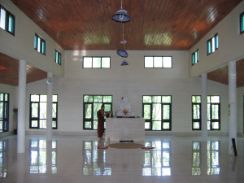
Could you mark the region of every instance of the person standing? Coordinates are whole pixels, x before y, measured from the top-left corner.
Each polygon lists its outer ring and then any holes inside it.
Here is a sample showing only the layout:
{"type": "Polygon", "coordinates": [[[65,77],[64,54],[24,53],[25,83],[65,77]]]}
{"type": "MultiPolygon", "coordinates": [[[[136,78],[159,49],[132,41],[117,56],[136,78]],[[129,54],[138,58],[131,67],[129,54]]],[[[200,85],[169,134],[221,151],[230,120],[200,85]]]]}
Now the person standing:
{"type": "Polygon", "coordinates": [[[104,120],[105,122],[104,113],[104,104],[102,104],[100,110],[97,111],[98,124],[97,131],[97,135],[99,139],[98,149],[99,148],[103,148],[103,143],[102,145],[104,132],[105,131],[104,126],[104,120]]]}

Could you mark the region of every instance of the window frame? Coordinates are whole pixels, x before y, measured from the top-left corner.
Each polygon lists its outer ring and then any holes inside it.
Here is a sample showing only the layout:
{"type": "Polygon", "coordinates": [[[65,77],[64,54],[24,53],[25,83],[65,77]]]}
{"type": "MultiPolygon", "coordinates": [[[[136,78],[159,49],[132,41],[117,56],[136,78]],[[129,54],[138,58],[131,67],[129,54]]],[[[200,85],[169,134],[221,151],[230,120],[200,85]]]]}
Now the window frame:
{"type": "Polygon", "coordinates": [[[40,36],[36,33],[35,32],[34,39],[34,49],[39,53],[43,55],[46,55],[47,46],[46,45],[46,41],[40,36]]]}
{"type": "Polygon", "coordinates": [[[9,130],[9,115],[10,99],[10,95],[9,93],[1,92],[0,95],[3,95],[3,100],[0,99],[0,103],[2,103],[3,109],[2,113],[4,114],[2,114],[3,118],[1,119],[2,125],[2,129],[0,129],[0,133],[8,132],[9,130]]]}
{"type": "Polygon", "coordinates": [[[85,69],[111,69],[111,56],[83,56],[82,59],[82,68],[85,69]],[[86,58],[90,58],[92,59],[91,62],[91,67],[85,67],[84,61],[86,58]],[[97,59],[95,58],[100,59],[100,67],[94,67],[94,59],[97,59]],[[104,67],[103,58],[109,58],[109,67],[104,67]]]}
{"type": "Polygon", "coordinates": [[[146,125],[146,123],[149,123],[149,128],[144,127],[146,131],[172,131],[172,103],[173,98],[172,95],[143,95],[142,98],[142,113],[143,119],[144,117],[144,107],[145,105],[149,105],[150,107],[150,118],[148,119],[144,119],[145,124],[146,125]],[[161,120],[160,118],[161,124],[161,129],[159,130],[153,130],[153,121],[157,121],[155,120],[153,120],[153,103],[155,104],[159,104],[157,103],[152,101],[150,102],[143,102],[143,97],[149,97],[147,96],[152,97],[161,97],[161,103],[160,101],[161,109],[161,120]],[[167,120],[163,118],[163,107],[165,106],[169,106],[169,119],[167,119],[167,120]],[[163,102],[163,97],[170,97],[171,101],[170,103],[166,102],[163,102]],[[167,123],[169,123],[169,128],[164,128],[164,124],[167,123]]]}
{"type": "Polygon", "coordinates": [[[0,24],[1,22],[1,12],[2,10],[5,11],[5,17],[4,24],[4,28],[2,27],[0,27],[2,29],[14,36],[15,36],[15,16],[10,12],[3,6],[0,4],[0,24]],[[12,23],[14,24],[10,25],[10,18],[12,18],[13,22],[12,23]],[[12,27],[12,31],[10,30],[10,26],[12,27]]]}
{"type": "Polygon", "coordinates": [[[210,107],[211,108],[207,107],[207,110],[209,110],[210,119],[207,118],[207,126],[209,122],[210,124],[210,128],[207,130],[212,131],[220,131],[221,129],[221,97],[218,95],[208,95],[208,99],[209,97],[211,101],[211,97],[217,97],[215,96],[219,97],[219,103],[213,102],[211,102],[209,103],[207,98],[207,106],[211,105],[210,106],[210,107]],[[213,119],[212,116],[212,110],[214,109],[211,107],[215,105],[219,106],[218,107],[218,111],[219,111],[218,115],[218,119],[213,119]],[[218,124],[219,128],[217,129],[215,129],[212,127],[214,122],[218,122],[218,124]]]}
{"type": "Polygon", "coordinates": [[[172,69],[173,67],[173,56],[144,56],[144,68],[147,69],[172,69]],[[157,57],[161,57],[162,59],[162,67],[156,67],[155,64],[155,60],[154,59],[157,57]],[[167,57],[171,58],[171,67],[165,67],[164,64],[164,58],[169,58],[167,57]],[[152,58],[153,59],[152,67],[146,67],[146,57],[152,58]]]}
{"type": "MultiPolygon", "coordinates": [[[[97,111],[94,111],[94,105],[96,104],[100,105],[104,104],[105,108],[105,112],[109,112],[113,113],[113,95],[104,95],[84,94],[83,97],[83,129],[86,130],[96,130],[98,129],[94,127],[94,123],[96,123],[97,111]],[[87,105],[91,105],[91,118],[87,118],[85,109],[86,110],[85,106],[87,105]],[[111,102],[104,101],[103,98],[103,97],[108,96],[112,98],[111,102]],[[94,97],[102,97],[102,101],[96,101],[94,102],[94,97]],[[88,96],[93,98],[92,101],[85,101],[85,97],[87,97],[88,96]],[[109,105],[111,110],[112,111],[106,111],[107,105],[109,105]],[[86,123],[88,123],[91,122],[90,128],[88,127],[86,127],[86,123]],[[94,117],[95,115],[95,119],[94,117]]],[[[105,118],[104,126],[106,127],[106,120],[105,118]]]]}
{"type": "Polygon", "coordinates": [[[199,57],[200,59],[199,54],[199,49],[195,50],[192,54],[192,65],[194,65],[198,63],[199,61],[199,57]]]}
{"type": "Polygon", "coordinates": [[[214,33],[214,36],[207,40],[207,56],[211,55],[212,54],[218,50],[219,48],[219,36],[217,32],[215,35],[214,33]]]}
{"type": "MultiPolygon", "coordinates": [[[[47,129],[47,127],[45,128],[40,128],[40,121],[43,120],[45,120],[40,118],[40,104],[42,103],[46,103],[47,106],[47,101],[45,102],[41,102],[40,100],[40,96],[42,95],[46,95],[44,94],[30,94],[29,117],[29,128],[32,129],[47,129]],[[34,103],[38,105],[37,113],[38,111],[37,117],[33,117],[32,114],[32,104],[34,103]],[[32,95],[38,95],[39,97],[39,101],[32,101],[31,98],[32,95]],[[32,122],[34,120],[38,121],[37,122],[37,127],[33,127],[32,122]]],[[[57,101],[52,101],[52,108],[55,103],[56,106],[56,117],[52,117],[52,129],[58,129],[58,96],[57,94],[53,94],[52,97],[56,95],[57,97],[57,101]],[[53,127],[53,122],[55,122],[55,127],[53,127]]],[[[46,126],[47,124],[47,116],[46,118],[46,126]]]]}
{"type": "Polygon", "coordinates": [[[240,34],[243,34],[244,32],[244,13],[243,11],[240,15],[240,34]]]}
{"type": "Polygon", "coordinates": [[[62,65],[62,56],[61,52],[59,52],[56,48],[55,50],[55,55],[54,59],[56,64],[61,65],[62,65]]]}
{"type": "Polygon", "coordinates": [[[194,131],[198,131],[202,129],[202,115],[201,111],[202,105],[202,99],[201,95],[192,95],[191,101],[192,104],[192,130],[194,131]],[[194,119],[194,106],[199,106],[199,110],[200,118],[198,119],[194,119]],[[194,102],[192,102],[193,101],[193,97],[200,97],[200,103],[194,102]],[[194,123],[199,123],[199,128],[194,128],[194,123]]]}
{"type": "MultiPolygon", "coordinates": [[[[207,130],[210,131],[220,131],[221,129],[221,97],[218,95],[208,95],[207,98],[207,125],[207,130]],[[218,119],[213,119],[212,117],[212,113],[213,107],[211,106],[217,106],[218,108],[218,119]],[[219,97],[219,103],[215,102],[210,102],[209,104],[209,98],[211,101],[211,97],[219,97]],[[219,128],[217,129],[213,128],[213,123],[216,123],[217,121],[219,128]],[[208,127],[209,125],[209,129],[208,127]]],[[[200,111],[199,111],[201,119],[200,119],[199,123],[200,129],[194,129],[193,126],[194,122],[196,122],[193,118],[193,102],[192,105],[192,130],[201,130],[202,128],[202,118],[201,114],[202,101],[202,96],[200,95],[194,95],[191,97],[196,96],[200,96],[201,102],[201,103],[197,103],[200,104],[200,111]]]]}

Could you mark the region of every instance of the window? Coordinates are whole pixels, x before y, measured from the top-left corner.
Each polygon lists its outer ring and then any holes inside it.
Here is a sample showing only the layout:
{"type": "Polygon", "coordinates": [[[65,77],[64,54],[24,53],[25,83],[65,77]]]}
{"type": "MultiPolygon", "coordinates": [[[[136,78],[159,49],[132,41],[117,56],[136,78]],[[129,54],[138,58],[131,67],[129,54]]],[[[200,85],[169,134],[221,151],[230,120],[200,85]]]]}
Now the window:
{"type": "Polygon", "coordinates": [[[220,130],[220,96],[208,96],[207,99],[207,129],[210,130],[220,130]]]}
{"type": "Polygon", "coordinates": [[[164,141],[157,140],[159,141],[150,142],[150,141],[145,143],[145,146],[151,147],[155,147],[156,148],[152,151],[144,151],[144,161],[143,165],[142,174],[144,176],[171,176],[171,151],[171,144],[169,141],[163,140],[164,141]]]}
{"type": "MultiPolygon", "coordinates": [[[[47,128],[47,95],[30,94],[30,128],[43,129],[47,128]]],[[[57,124],[58,116],[57,118],[58,108],[58,97],[57,95],[53,95],[52,98],[52,127],[53,129],[57,129],[57,124]]]]}
{"type": "Polygon", "coordinates": [[[55,63],[59,64],[60,66],[61,64],[61,53],[59,51],[55,50],[55,63]]]}
{"type": "MultiPolygon", "coordinates": [[[[207,96],[207,129],[212,131],[213,130],[220,130],[220,96],[207,96]]],[[[201,130],[201,96],[192,96],[192,130],[201,130]]]]}
{"type": "Polygon", "coordinates": [[[7,93],[0,93],[0,133],[3,132],[8,132],[9,128],[9,94],[7,93]]]}
{"type": "Polygon", "coordinates": [[[215,52],[219,47],[219,39],[218,34],[215,34],[214,36],[207,41],[207,55],[209,55],[215,52]]]}
{"type": "Polygon", "coordinates": [[[201,130],[201,96],[192,96],[192,130],[201,130]]]}
{"type": "Polygon", "coordinates": [[[192,65],[194,65],[199,62],[199,50],[197,49],[196,51],[192,53],[192,65]]]}
{"type": "Polygon", "coordinates": [[[46,41],[39,36],[40,35],[35,34],[34,39],[34,49],[38,52],[44,55],[46,54],[46,41]]]}
{"type": "Polygon", "coordinates": [[[89,56],[85,56],[87,57],[83,57],[83,68],[108,68],[112,67],[110,66],[111,58],[109,57],[101,57],[95,56],[93,57],[89,56]]]}
{"type": "Polygon", "coordinates": [[[243,11],[240,15],[240,33],[244,33],[244,13],[243,11]]]}
{"type": "Polygon", "coordinates": [[[143,96],[143,115],[145,122],[145,128],[146,130],[157,131],[169,131],[171,130],[172,116],[172,97],[170,96],[143,96]]]}
{"type": "Polygon", "coordinates": [[[172,68],[172,57],[170,56],[145,56],[144,58],[144,62],[145,68],[172,68]]]}
{"type": "Polygon", "coordinates": [[[15,18],[13,14],[12,14],[8,11],[2,6],[0,4],[0,27],[4,30],[12,34],[13,36],[15,32],[15,18]]]}
{"type": "MultiPolygon", "coordinates": [[[[112,112],[112,96],[110,95],[84,95],[83,98],[83,129],[92,130],[97,129],[97,125],[98,121],[97,116],[97,112],[101,107],[102,104],[104,104],[105,109],[104,107],[105,112],[112,112]]],[[[104,125],[106,126],[106,121],[104,125]]]]}

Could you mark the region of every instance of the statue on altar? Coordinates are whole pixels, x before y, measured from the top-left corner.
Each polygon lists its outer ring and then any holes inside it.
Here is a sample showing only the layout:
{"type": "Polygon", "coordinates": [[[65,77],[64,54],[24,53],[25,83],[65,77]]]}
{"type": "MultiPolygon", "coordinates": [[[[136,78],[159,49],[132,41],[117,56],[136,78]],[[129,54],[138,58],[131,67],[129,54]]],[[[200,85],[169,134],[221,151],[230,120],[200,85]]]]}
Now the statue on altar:
{"type": "Polygon", "coordinates": [[[117,117],[127,117],[131,116],[131,107],[128,101],[127,97],[123,97],[123,95],[120,100],[117,112],[117,117]]]}

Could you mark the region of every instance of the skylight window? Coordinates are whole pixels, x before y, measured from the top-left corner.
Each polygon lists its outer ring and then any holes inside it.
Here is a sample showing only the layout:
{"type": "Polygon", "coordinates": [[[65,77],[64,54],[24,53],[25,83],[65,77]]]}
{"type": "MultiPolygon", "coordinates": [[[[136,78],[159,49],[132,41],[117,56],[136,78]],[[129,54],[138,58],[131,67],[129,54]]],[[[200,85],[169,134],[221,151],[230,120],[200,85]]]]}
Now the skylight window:
{"type": "Polygon", "coordinates": [[[83,68],[110,68],[110,66],[111,58],[109,57],[105,57],[93,56],[95,57],[91,56],[85,56],[87,57],[83,57],[83,68]]]}
{"type": "Polygon", "coordinates": [[[199,61],[199,49],[196,50],[196,51],[192,53],[192,65],[194,65],[198,63],[199,61]]]}
{"type": "Polygon", "coordinates": [[[144,62],[145,68],[172,68],[172,57],[170,56],[145,56],[144,58],[144,62]]]}
{"type": "Polygon", "coordinates": [[[60,66],[61,64],[62,58],[61,57],[61,53],[59,51],[55,50],[55,63],[59,64],[60,66]]]}
{"type": "Polygon", "coordinates": [[[15,18],[13,14],[12,14],[3,7],[0,4],[0,28],[1,28],[6,31],[12,34],[13,36],[15,32],[15,18]]]}
{"type": "Polygon", "coordinates": [[[34,49],[38,52],[44,55],[46,54],[46,41],[39,36],[40,35],[35,34],[34,39],[34,49]]]}
{"type": "Polygon", "coordinates": [[[207,41],[207,55],[209,55],[215,52],[219,47],[219,39],[218,34],[215,34],[214,36],[207,41]]]}
{"type": "Polygon", "coordinates": [[[240,15],[240,33],[244,33],[244,13],[243,11],[240,15]]]}

